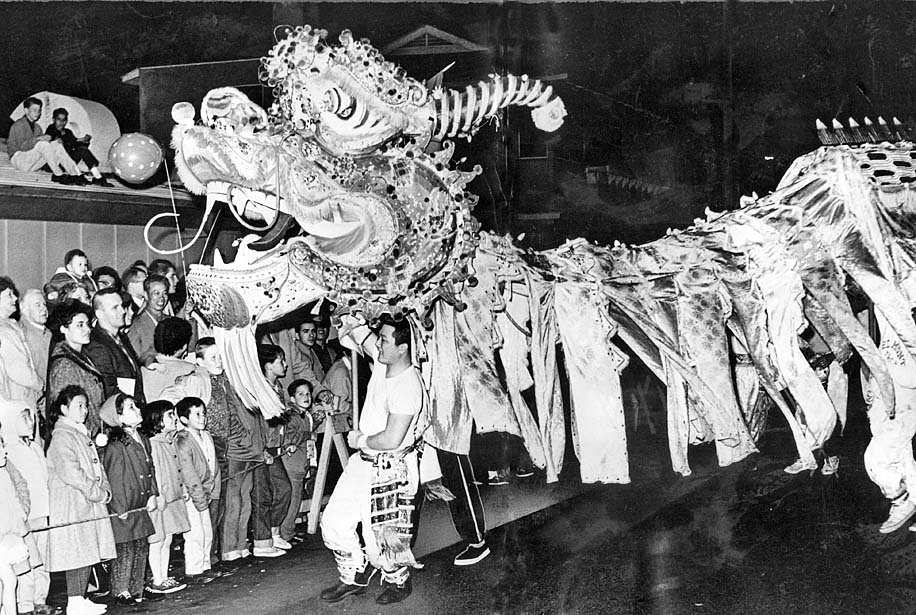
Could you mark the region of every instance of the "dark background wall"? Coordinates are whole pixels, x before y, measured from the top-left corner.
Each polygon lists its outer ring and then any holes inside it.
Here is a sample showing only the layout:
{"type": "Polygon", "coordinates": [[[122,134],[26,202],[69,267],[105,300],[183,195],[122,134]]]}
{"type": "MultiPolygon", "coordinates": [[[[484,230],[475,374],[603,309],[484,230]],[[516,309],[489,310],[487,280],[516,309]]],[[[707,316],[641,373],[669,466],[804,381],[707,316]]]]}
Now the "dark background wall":
{"type": "MultiPolygon", "coordinates": [[[[579,234],[599,241],[651,239],[666,227],[687,224],[705,208],[734,207],[740,194],[770,191],[793,158],[817,147],[814,118],[897,116],[906,122],[913,116],[916,75],[916,11],[912,2],[892,1],[763,3],[735,2],[530,4],[164,3],[85,2],[73,3],[2,3],[0,14],[9,36],[0,40],[1,110],[11,110],[28,93],[46,89],[97,100],[113,109],[125,132],[139,128],[140,93],[119,78],[135,67],[260,57],[272,46],[274,24],[310,23],[330,30],[332,41],[345,26],[381,47],[425,23],[489,47],[491,54],[470,54],[449,78],[475,80],[500,70],[538,75],[567,74],[554,85],[565,99],[570,116],[559,133],[547,137],[533,133],[521,112],[508,112],[497,127],[487,127],[458,154],[487,169],[472,187],[482,197],[476,213],[487,227],[515,234],[526,232],[529,245],[542,248],[579,234]],[[585,167],[603,165],[612,183],[587,183],[585,167]]],[[[434,62],[404,60],[409,70],[433,72],[434,62]]],[[[187,87],[186,93],[197,105],[200,94],[187,87]]]]}

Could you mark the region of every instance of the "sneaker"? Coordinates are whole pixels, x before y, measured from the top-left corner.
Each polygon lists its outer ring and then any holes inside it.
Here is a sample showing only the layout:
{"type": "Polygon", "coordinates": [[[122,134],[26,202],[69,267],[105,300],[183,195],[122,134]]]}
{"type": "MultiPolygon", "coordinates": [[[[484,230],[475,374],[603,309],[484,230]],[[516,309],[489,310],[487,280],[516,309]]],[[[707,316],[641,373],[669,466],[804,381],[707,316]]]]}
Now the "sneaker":
{"type": "Polygon", "coordinates": [[[136,602],[135,598],[127,592],[124,592],[113,597],[114,604],[121,606],[129,606],[135,604],[136,602]]]}
{"type": "Polygon", "coordinates": [[[478,563],[490,555],[490,550],[485,541],[475,545],[469,544],[455,557],[453,563],[457,566],[469,566],[478,563]]]}
{"type": "Polygon", "coordinates": [[[904,525],[916,512],[916,505],[907,496],[891,502],[891,506],[888,519],[880,526],[878,531],[883,534],[892,533],[904,525]]]}
{"type": "Polygon", "coordinates": [[[200,585],[207,584],[224,575],[221,573],[214,573],[210,570],[205,572],[196,574],[186,574],[185,578],[190,584],[200,585]]]}
{"type": "Polygon", "coordinates": [[[274,547],[285,550],[289,550],[292,548],[292,544],[279,536],[273,536],[273,543],[274,547]]]}
{"type": "Polygon", "coordinates": [[[168,586],[164,582],[161,584],[151,583],[146,586],[145,590],[151,593],[160,594],[165,594],[170,593],[168,586]]]}
{"type": "Polygon", "coordinates": [[[168,594],[177,592],[185,589],[188,585],[177,581],[174,577],[169,577],[160,584],[151,583],[146,588],[147,592],[155,594],[168,594]]]}
{"type": "Polygon", "coordinates": [[[836,456],[830,456],[825,458],[821,471],[822,475],[827,476],[834,475],[838,473],[839,463],[839,458],[836,456]]]}
{"type": "Polygon", "coordinates": [[[534,475],[534,468],[530,466],[522,467],[517,469],[515,475],[519,478],[526,478],[530,477],[534,475]]]}
{"type": "Polygon", "coordinates": [[[34,604],[33,611],[34,615],[60,615],[63,611],[62,607],[57,606],[53,605],[43,604],[34,604]]]}
{"type": "Polygon", "coordinates": [[[798,474],[807,471],[813,471],[817,469],[816,462],[799,459],[792,464],[783,469],[787,474],[798,474]]]}
{"type": "Polygon", "coordinates": [[[510,471],[507,469],[500,469],[500,470],[488,472],[488,484],[492,486],[497,486],[508,485],[510,482],[510,471]]]}
{"type": "Polygon", "coordinates": [[[165,599],[165,596],[149,592],[145,588],[141,595],[134,597],[134,604],[139,604],[147,602],[157,602],[165,599]]]}
{"type": "Polygon", "coordinates": [[[66,615],[103,615],[107,610],[107,606],[93,602],[83,597],[77,598],[69,598],[66,610],[66,615]]]}
{"type": "Polygon", "coordinates": [[[270,558],[279,557],[285,555],[287,551],[274,547],[253,547],[253,555],[256,557],[270,558]]]}
{"type": "Polygon", "coordinates": [[[376,599],[376,603],[380,605],[386,605],[401,602],[411,595],[412,591],[412,585],[411,580],[409,577],[404,583],[399,585],[392,583],[384,582],[385,589],[376,599]]]}

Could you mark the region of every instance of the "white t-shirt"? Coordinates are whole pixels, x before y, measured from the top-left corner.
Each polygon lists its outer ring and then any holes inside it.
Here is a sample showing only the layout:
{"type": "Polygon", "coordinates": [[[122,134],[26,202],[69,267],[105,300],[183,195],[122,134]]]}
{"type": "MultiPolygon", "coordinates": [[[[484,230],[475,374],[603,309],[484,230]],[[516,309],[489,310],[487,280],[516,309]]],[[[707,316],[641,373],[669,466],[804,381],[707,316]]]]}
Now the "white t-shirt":
{"type": "Polygon", "coordinates": [[[401,450],[413,444],[417,438],[417,425],[428,406],[427,395],[419,370],[412,366],[393,378],[387,378],[387,366],[375,360],[359,422],[359,430],[368,436],[376,435],[386,429],[389,414],[398,414],[413,415],[414,418],[402,443],[395,450],[401,450]]]}

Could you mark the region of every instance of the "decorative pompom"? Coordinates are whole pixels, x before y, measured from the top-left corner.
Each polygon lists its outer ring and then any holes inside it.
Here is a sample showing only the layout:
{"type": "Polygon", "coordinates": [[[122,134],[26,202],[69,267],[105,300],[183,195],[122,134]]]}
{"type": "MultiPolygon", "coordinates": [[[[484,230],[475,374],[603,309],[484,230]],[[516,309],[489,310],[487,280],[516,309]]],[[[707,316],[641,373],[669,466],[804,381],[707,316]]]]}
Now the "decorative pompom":
{"type": "Polygon", "coordinates": [[[555,131],[562,125],[567,114],[562,98],[556,97],[543,106],[532,110],[531,114],[535,126],[540,130],[547,132],[551,132],[555,131]]]}
{"type": "Polygon", "coordinates": [[[109,440],[108,439],[107,435],[103,433],[100,433],[95,436],[95,443],[97,447],[101,448],[107,446],[109,440]]]}

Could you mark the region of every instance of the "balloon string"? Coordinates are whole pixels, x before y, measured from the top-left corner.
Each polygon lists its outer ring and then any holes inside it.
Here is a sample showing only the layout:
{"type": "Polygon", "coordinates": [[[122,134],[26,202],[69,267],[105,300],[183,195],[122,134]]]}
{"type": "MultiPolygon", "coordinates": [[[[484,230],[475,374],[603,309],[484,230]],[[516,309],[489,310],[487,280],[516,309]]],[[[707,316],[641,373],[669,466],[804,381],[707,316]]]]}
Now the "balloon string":
{"type": "Polygon", "coordinates": [[[216,214],[213,222],[205,240],[204,246],[203,246],[198,264],[202,264],[207,249],[213,232],[216,227],[222,209],[217,209],[216,214]]]}
{"type": "Polygon", "coordinates": [[[172,210],[173,211],[178,245],[180,250],[179,254],[181,261],[182,269],[184,277],[187,278],[187,268],[184,256],[184,248],[181,236],[181,230],[179,222],[179,216],[176,205],[169,170],[168,160],[164,160],[164,164],[172,210]]]}

